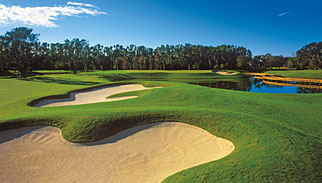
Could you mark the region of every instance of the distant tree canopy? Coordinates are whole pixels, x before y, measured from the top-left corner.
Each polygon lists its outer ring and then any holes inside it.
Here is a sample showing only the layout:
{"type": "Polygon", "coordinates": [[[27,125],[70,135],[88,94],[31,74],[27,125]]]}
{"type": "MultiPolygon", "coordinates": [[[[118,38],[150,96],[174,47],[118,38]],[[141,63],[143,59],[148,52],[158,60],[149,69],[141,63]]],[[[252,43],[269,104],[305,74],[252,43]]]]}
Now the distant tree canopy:
{"type": "Polygon", "coordinates": [[[296,52],[296,56],[294,57],[273,56],[270,54],[255,56],[253,59],[252,64],[253,68],[254,66],[266,68],[279,67],[284,67],[300,69],[322,69],[322,42],[314,42],[304,46],[299,50],[296,52]]]}
{"type": "Polygon", "coordinates": [[[151,70],[155,69],[162,70],[181,70],[204,69],[243,69],[247,70],[251,69],[279,67],[286,66],[297,67],[301,69],[306,68],[322,68],[321,58],[322,54],[321,46],[322,42],[318,43],[312,43],[303,47],[301,50],[297,51],[296,57],[273,56],[269,54],[252,57],[252,52],[246,48],[232,45],[208,46],[186,44],[172,45],[162,45],[154,49],[143,46],[130,45],[125,47],[121,45],[105,46],[98,44],[90,47],[88,40],[75,38],[71,40],[65,40],[64,43],[53,43],[49,44],[45,42],[41,43],[38,40],[39,34],[32,33],[33,30],[25,27],[18,27],[0,37],[0,72],[3,73],[10,69],[19,70],[23,78],[33,69],[64,69],[73,71],[75,74],[79,69],[86,72],[89,70],[123,70],[127,69],[144,70],[151,70]]]}
{"type": "Polygon", "coordinates": [[[314,42],[307,45],[306,45],[296,52],[297,59],[298,63],[298,67],[299,67],[302,69],[306,67],[313,69],[322,68],[322,41],[318,43],[314,42]]]}
{"type": "Polygon", "coordinates": [[[31,29],[23,27],[19,27],[14,29],[9,32],[7,32],[4,36],[0,36],[0,52],[2,61],[1,62],[1,70],[7,69],[4,67],[14,67],[20,71],[22,77],[25,77],[27,75],[28,69],[32,64],[37,55],[38,38],[39,34],[33,34],[31,29]]]}

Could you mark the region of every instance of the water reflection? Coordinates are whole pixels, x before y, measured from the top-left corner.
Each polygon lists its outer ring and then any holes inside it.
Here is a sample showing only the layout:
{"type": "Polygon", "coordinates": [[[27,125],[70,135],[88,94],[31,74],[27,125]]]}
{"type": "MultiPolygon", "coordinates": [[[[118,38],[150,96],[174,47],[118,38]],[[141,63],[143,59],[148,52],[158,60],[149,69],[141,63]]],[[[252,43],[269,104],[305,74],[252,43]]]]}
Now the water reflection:
{"type": "Polygon", "coordinates": [[[262,79],[251,77],[243,79],[237,82],[231,81],[219,81],[204,83],[189,83],[208,87],[226,89],[244,91],[248,92],[269,93],[278,93],[299,94],[321,93],[322,93],[322,86],[320,85],[299,84],[295,83],[294,84],[286,83],[269,82],[261,80],[262,79]]]}

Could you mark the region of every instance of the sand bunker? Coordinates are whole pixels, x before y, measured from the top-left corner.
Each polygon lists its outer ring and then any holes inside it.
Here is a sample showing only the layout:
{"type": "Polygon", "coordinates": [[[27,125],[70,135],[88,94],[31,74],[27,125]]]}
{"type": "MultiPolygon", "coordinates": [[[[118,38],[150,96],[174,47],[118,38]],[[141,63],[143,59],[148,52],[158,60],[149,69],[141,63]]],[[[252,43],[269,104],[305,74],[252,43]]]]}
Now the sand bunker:
{"type": "MultiPolygon", "coordinates": [[[[63,106],[76,105],[93,103],[106,102],[116,101],[129,99],[138,97],[136,96],[130,96],[122,97],[110,98],[106,99],[106,97],[120,93],[142,90],[151,89],[153,88],[147,88],[140,84],[126,84],[124,85],[110,86],[106,86],[89,90],[85,91],[81,91],[73,92],[70,93],[70,97],[66,98],[58,99],[46,99],[39,102],[38,104],[34,105],[34,107],[44,107],[63,106]]],[[[156,88],[160,88],[158,87],[153,87],[156,88]]]]}
{"type": "Polygon", "coordinates": [[[216,72],[217,74],[224,75],[236,75],[238,73],[232,73],[220,71],[216,72]]]}
{"type": "Polygon", "coordinates": [[[222,158],[230,154],[234,149],[234,145],[230,141],[214,136],[208,132],[197,127],[181,123],[167,123],[156,123],[140,126],[123,131],[111,137],[95,143],[78,144],[65,141],[62,137],[59,129],[52,127],[34,127],[24,128],[0,132],[0,178],[1,182],[54,182],[91,182],[128,183],[132,182],[149,183],[160,182],[165,178],[179,171],[201,164],[222,158]]]}

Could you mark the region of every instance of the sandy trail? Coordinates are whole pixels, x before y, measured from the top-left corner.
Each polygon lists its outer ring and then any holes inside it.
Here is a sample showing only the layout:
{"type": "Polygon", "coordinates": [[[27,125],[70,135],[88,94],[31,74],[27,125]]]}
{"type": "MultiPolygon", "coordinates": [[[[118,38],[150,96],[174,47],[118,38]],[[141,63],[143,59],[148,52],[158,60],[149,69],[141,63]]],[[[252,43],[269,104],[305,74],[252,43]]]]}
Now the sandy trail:
{"type": "Polygon", "coordinates": [[[27,183],[40,182],[54,183],[61,182],[67,183],[72,182],[105,182],[114,183],[149,183],[160,182],[165,178],[179,171],[201,164],[222,158],[230,154],[234,149],[233,143],[227,140],[214,136],[208,132],[197,127],[182,123],[166,122],[164,123],[154,123],[140,126],[123,131],[113,136],[97,142],[93,143],[80,144],[67,142],[62,137],[59,129],[52,127],[30,127],[0,132],[0,178],[1,182],[23,182],[27,183]]]}
{"type": "MultiPolygon", "coordinates": [[[[34,105],[34,107],[44,107],[63,106],[76,105],[94,103],[107,102],[123,100],[134,98],[138,97],[136,96],[130,96],[122,97],[110,98],[106,99],[106,97],[120,93],[142,90],[153,89],[151,88],[147,88],[140,84],[126,84],[124,85],[110,86],[106,86],[98,88],[85,91],[81,91],[73,92],[70,93],[70,97],[61,99],[46,99],[39,102],[38,104],[34,105]]],[[[158,87],[153,87],[156,88],[160,88],[158,87]]]]}
{"type": "Polygon", "coordinates": [[[238,73],[232,73],[221,71],[216,72],[217,74],[224,75],[236,75],[238,73]]]}

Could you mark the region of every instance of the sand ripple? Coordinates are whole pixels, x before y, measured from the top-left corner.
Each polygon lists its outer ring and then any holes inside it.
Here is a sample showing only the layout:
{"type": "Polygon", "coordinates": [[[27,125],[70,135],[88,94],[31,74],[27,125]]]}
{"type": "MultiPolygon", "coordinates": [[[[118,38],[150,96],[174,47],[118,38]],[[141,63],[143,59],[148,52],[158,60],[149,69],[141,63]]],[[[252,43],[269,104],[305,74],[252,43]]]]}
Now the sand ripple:
{"type": "Polygon", "coordinates": [[[71,182],[98,182],[133,183],[137,182],[144,183],[149,183],[160,182],[165,178],[179,171],[201,164],[222,158],[230,154],[234,149],[233,143],[229,141],[215,136],[204,130],[197,127],[182,123],[167,122],[163,123],[154,123],[140,126],[123,131],[113,136],[97,142],[81,144],[67,142],[62,137],[59,129],[52,127],[30,127],[0,132],[0,178],[1,182],[43,182],[52,183],[62,182],[66,183],[71,182]]]}

